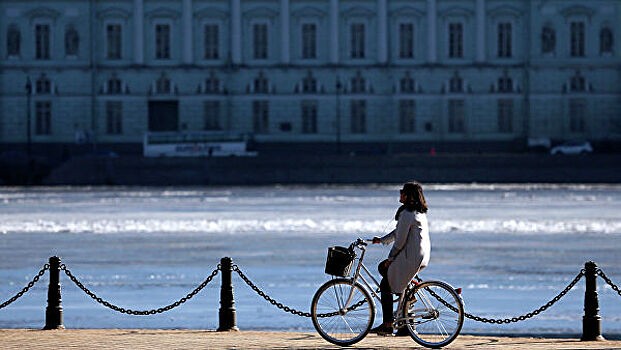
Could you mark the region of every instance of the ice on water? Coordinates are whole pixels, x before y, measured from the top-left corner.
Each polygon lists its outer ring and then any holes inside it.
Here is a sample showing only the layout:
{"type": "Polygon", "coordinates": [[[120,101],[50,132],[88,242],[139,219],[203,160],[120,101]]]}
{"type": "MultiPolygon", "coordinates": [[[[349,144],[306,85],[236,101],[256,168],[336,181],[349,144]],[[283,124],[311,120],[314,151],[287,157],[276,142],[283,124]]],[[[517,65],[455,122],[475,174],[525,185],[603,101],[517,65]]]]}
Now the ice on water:
{"type": "MultiPolygon", "coordinates": [[[[328,278],[322,272],[328,245],[344,245],[359,236],[379,235],[393,228],[399,185],[369,185],[365,186],[289,186],[200,188],[4,188],[0,192],[0,302],[21,289],[51,255],[57,254],[86,285],[108,301],[126,308],[144,309],[166,305],[188,293],[206,277],[223,256],[230,256],[269,294],[285,304],[307,312],[315,289],[328,278]]],[[[621,185],[554,185],[460,184],[424,186],[430,207],[429,217],[432,240],[432,261],[421,277],[442,279],[463,288],[467,311],[485,317],[504,318],[524,314],[544,304],[567,285],[587,260],[595,260],[613,279],[621,282],[621,257],[617,254],[621,241],[621,185]]],[[[123,316],[96,304],[62,275],[65,325],[71,328],[217,328],[219,278],[182,307],[159,316],[123,316]]],[[[532,320],[516,324],[489,326],[467,320],[464,332],[581,333],[583,281],[558,304],[532,320]]],[[[238,278],[234,278],[239,328],[313,330],[310,320],[283,313],[261,299],[238,278]]],[[[0,328],[41,327],[44,321],[47,279],[20,300],[0,311],[0,328]]],[[[621,333],[621,298],[599,280],[600,304],[603,332],[621,333]]],[[[371,267],[387,254],[387,248],[372,247],[366,260],[371,267]]]]}

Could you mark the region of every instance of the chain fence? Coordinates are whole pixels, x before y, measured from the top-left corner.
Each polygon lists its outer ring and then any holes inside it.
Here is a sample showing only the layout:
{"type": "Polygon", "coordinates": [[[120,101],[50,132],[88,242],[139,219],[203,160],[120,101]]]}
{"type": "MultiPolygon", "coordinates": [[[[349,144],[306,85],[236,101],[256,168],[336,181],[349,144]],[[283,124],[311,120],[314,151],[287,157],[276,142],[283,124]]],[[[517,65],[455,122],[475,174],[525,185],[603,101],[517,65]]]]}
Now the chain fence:
{"type": "Polygon", "coordinates": [[[613,283],[611,279],[600,269],[597,269],[596,272],[608,285],[621,296],[621,291],[619,287],[613,283]]]}
{"type": "MultiPolygon", "coordinates": [[[[208,275],[206,279],[187,295],[168,305],[161,307],[148,310],[134,310],[117,306],[103,299],[90,290],[69,270],[65,264],[61,264],[60,268],[70,279],[80,289],[97,302],[108,308],[121,313],[132,315],[152,315],[162,313],[170,310],[183,304],[193,297],[209,284],[222,269],[221,263],[208,275]]],[[[465,313],[465,317],[478,322],[494,324],[505,324],[522,321],[533,317],[548,309],[562,298],[578,283],[581,278],[585,276],[585,269],[581,269],[580,271],[566,287],[562,291],[549,301],[537,309],[522,315],[510,318],[499,319],[487,318],[475,315],[469,313],[465,313]]],[[[233,264],[231,267],[247,285],[259,295],[271,304],[288,313],[299,316],[308,318],[312,317],[311,313],[300,311],[285,305],[277,301],[268,295],[247,277],[237,264],[233,264]]],[[[15,295],[0,305],[1,310],[15,301],[29,291],[50,268],[50,264],[45,264],[42,268],[24,288],[15,295]]],[[[621,290],[602,270],[598,268],[595,273],[602,278],[615,292],[621,296],[621,290]]],[[[456,311],[456,309],[432,291],[428,290],[430,294],[448,307],[456,311]]],[[[339,314],[339,312],[331,312],[333,313],[320,314],[316,315],[321,318],[334,316],[339,314]]],[[[350,311],[356,309],[366,302],[363,300],[349,307],[350,311]]],[[[420,282],[421,280],[417,275],[416,279],[420,282]]]]}
{"type": "Polygon", "coordinates": [[[108,308],[121,313],[133,315],[152,315],[162,313],[170,310],[181,305],[190,299],[204,288],[217,275],[221,268],[220,263],[213,271],[199,286],[185,296],[171,304],[159,308],[147,310],[134,310],[120,307],[109,302],[99,297],[82,284],[71,272],[66,266],[65,264],[61,264],[60,269],[64,271],[67,276],[83,291],[94,300],[108,308]]]}
{"type": "Polygon", "coordinates": [[[2,309],[17,300],[32,288],[39,280],[50,267],[50,265],[46,263],[43,267],[34,277],[22,290],[12,297],[6,301],[1,304],[0,305],[0,309],[2,309]]]}

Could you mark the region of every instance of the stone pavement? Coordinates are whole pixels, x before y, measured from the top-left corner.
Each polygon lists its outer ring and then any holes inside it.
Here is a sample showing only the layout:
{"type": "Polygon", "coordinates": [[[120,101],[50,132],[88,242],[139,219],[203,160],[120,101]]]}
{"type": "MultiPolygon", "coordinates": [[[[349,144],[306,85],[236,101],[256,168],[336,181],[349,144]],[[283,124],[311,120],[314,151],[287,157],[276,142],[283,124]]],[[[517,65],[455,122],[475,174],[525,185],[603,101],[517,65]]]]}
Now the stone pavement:
{"type": "MultiPolygon", "coordinates": [[[[207,330],[181,330],[81,329],[42,331],[43,330],[5,329],[0,331],[0,349],[46,349],[166,349],[339,349],[343,349],[326,342],[317,333],[273,332],[242,331],[238,332],[218,332],[207,330]]],[[[621,341],[581,342],[577,339],[563,339],[462,335],[446,349],[621,349],[621,341]]],[[[370,335],[351,348],[360,349],[396,349],[413,348],[424,349],[416,344],[408,337],[384,337],[370,335]]]]}

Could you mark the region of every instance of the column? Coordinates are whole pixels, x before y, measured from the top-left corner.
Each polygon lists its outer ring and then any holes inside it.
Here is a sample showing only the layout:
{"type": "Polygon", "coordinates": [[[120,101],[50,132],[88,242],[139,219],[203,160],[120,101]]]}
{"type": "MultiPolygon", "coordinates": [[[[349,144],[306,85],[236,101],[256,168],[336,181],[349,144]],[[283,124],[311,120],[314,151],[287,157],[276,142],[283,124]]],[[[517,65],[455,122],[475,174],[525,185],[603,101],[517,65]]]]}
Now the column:
{"type": "Polygon", "coordinates": [[[485,45],[485,0],[476,0],[476,62],[484,62],[486,54],[485,53],[486,50],[485,45]]]}
{"type": "Polygon", "coordinates": [[[382,64],[387,63],[387,5],[387,0],[377,0],[378,29],[378,39],[377,43],[378,55],[377,57],[378,63],[382,64]]]}
{"type": "Polygon", "coordinates": [[[182,60],[184,64],[192,64],[193,60],[193,53],[192,46],[193,48],[192,13],[193,15],[192,6],[192,0],[183,0],[182,10],[183,32],[183,60],[182,60]]]}
{"type": "Polygon", "coordinates": [[[428,59],[429,63],[435,63],[437,60],[437,23],[436,4],[436,0],[427,0],[427,11],[428,33],[428,59]]]}
{"type": "Polygon", "coordinates": [[[329,15],[330,25],[330,63],[335,64],[339,63],[339,27],[339,0],[330,0],[330,11],[329,15]]]}
{"type": "Polygon", "coordinates": [[[281,64],[289,64],[290,60],[290,23],[289,4],[289,0],[280,0],[281,37],[281,64]]]}
{"type": "Polygon", "coordinates": [[[233,64],[241,64],[241,11],[240,0],[230,0],[231,14],[231,34],[230,38],[231,42],[230,44],[231,48],[231,59],[233,64]]]}
{"type": "Polygon", "coordinates": [[[144,63],[144,26],[143,21],[144,17],[143,8],[143,0],[134,0],[134,11],[133,15],[134,21],[134,63],[140,65],[144,63]]]}

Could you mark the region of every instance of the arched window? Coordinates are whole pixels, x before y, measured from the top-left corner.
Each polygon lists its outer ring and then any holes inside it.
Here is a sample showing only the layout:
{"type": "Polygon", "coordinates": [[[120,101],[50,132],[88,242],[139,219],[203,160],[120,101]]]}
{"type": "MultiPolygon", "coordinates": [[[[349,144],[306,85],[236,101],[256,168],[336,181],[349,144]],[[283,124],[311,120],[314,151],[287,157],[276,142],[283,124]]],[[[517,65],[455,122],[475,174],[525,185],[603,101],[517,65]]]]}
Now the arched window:
{"type": "Polygon", "coordinates": [[[405,93],[414,93],[415,91],[415,82],[413,78],[411,78],[410,73],[406,72],[404,77],[400,79],[400,92],[405,93]]]}
{"type": "Polygon", "coordinates": [[[580,71],[577,71],[575,75],[571,77],[570,84],[570,91],[575,92],[584,92],[586,89],[586,85],[585,78],[581,75],[580,71]]]}
{"type": "Polygon", "coordinates": [[[311,71],[309,71],[307,75],[307,76],[302,79],[302,92],[305,93],[316,93],[317,91],[317,81],[313,76],[311,71]]]}
{"type": "Polygon", "coordinates": [[[214,72],[211,72],[210,76],[209,77],[205,79],[205,85],[204,92],[209,94],[210,93],[216,93],[220,92],[220,82],[218,78],[216,77],[214,72]]]}
{"type": "Polygon", "coordinates": [[[351,92],[354,93],[362,93],[366,91],[366,81],[364,77],[362,76],[360,71],[358,71],[356,76],[351,79],[351,92]]]}
{"type": "Polygon", "coordinates": [[[107,81],[107,93],[110,94],[121,94],[122,92],[122,81],[114,75],[112,78],[107,81]]]}
{"type": "Polygon", "coordinates": [[[505,75],[499,78],[498,81],[498,92],[505,92],[503,93],[513,92],[513,82],[511,78],[506,74],[505,75]]]}
{"type": "Polygon", "coordinates": [[[65,35],[65,52],[66,56],[78,56],[79,40],[79,35],[76,29],[71,25],[69,25],[66,30],[65,35]]]}
{"type": "Polygon", "coordinates": [[[450,80],[449,89],[450,92],[454,93],[463,92],[463,80],[456,71],[454,75],[450,80]]]}
{"type": "Polygon", "coordinates": [[[10,57],[16,57],[20,55],[21,43],[21,34],[16,24],[12,24],[8,27],[7,34],[7,55],[10,57]]]}
{"type": "Polygon", "coordinates": [[[549,25],[543,27],[541,34],[541,50],[543,54],[549,54],[555,52],[556,40],[556,33],[554,29],[549,25]]]}
{"type": "Polygon", "coordinates": [[[269,84],[268,80],[263,74],[263,72],[259,72],[259,74],[254,80],[254,86],[253,84],[254,89],[253,89],[255,93],[268,93],[269,91],[269,84]]]}
{"type": "Polygon", "coordinates": [[[37,94],[50,94],[51,92],[51,81],[47,78],[45,74],[42,74],[37,80],[35,85],[37,94]]]}
{"type": "Polygon", "coordinates": [[[600,34],[600,54],[611,53],[612,53],[613,49],[613,34],[611,29],[607,27],[601,29],[600,34]]]}
{"type": "Polygon", "coordinates": [[[165,76],[161,76],[156,82],[156,93],[159,94],[170,94],[171,92],[171,84],[170,79],[169,79],[165,76]]]}

